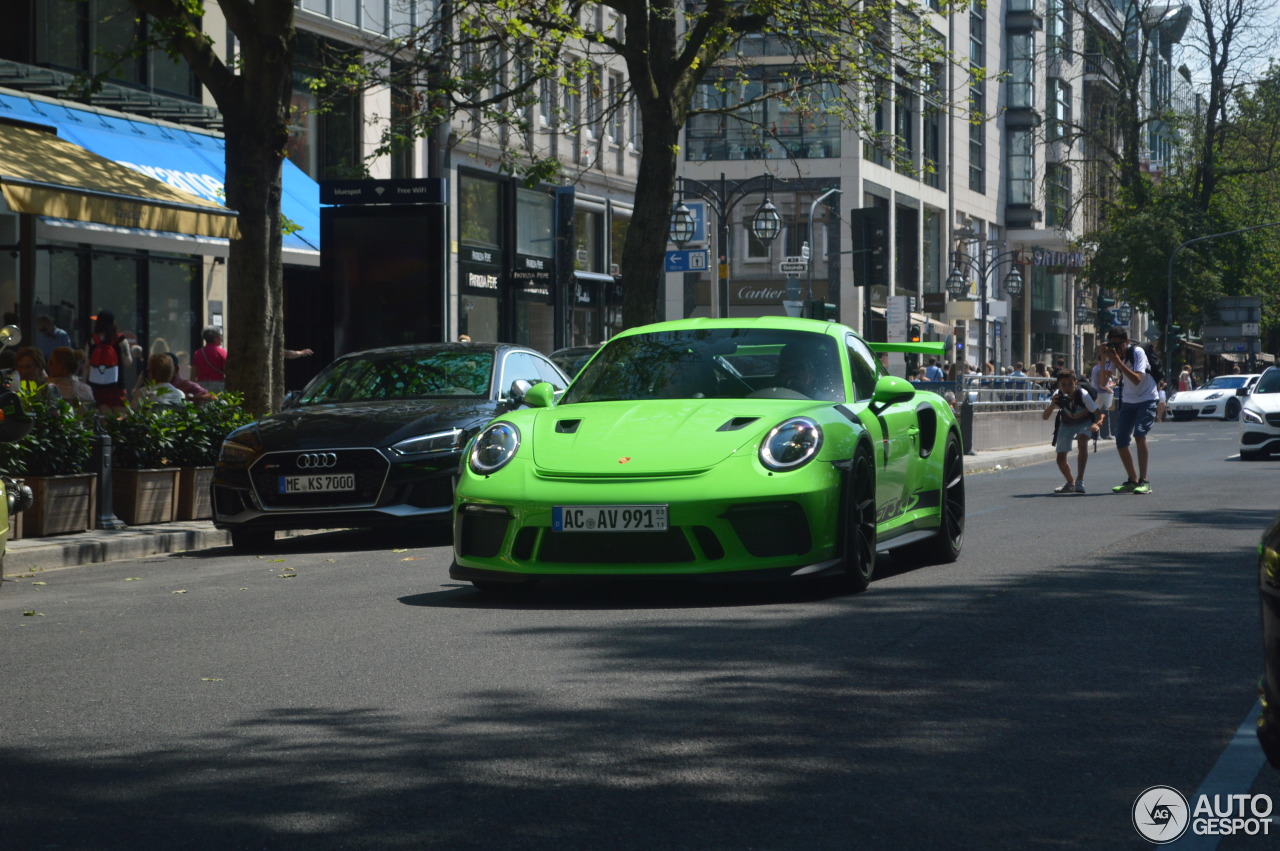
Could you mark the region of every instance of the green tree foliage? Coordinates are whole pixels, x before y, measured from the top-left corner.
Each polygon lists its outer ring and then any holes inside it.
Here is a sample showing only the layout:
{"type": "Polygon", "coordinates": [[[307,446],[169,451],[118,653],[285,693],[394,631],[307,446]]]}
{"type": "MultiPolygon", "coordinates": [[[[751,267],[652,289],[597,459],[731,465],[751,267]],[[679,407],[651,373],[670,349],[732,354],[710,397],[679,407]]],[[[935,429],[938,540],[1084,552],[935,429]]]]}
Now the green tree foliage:
{"type": "Polygon", "coordinates": [[[619,108],[638,109],[641,157],[634,209],[621,260],[626,278],[624,321],[629,327],[659,319],[669,215],[674,197],[680,131],[691,116],[719,114],[749,124],[763,144],[778,141],[776,130],[751,109],[767,99],[782,100],[800,120],[831,121],[856,130],[894,155],[894,134],[875,130],[875,107],[895,97],[897,85],[941,93],[947,60],[936,14],[914,1],[870,0],[856,4],[798,0],[758,0],[752,3],[615,0],[453,0],[430,24],[367,48],[383,58],[356,69],[338,68],[328,81],[346,74],[349,85],[390,85],[397,108],[389,118],[384,151],[425,135],[436,148],[466,143],[472,135],[487,133],[504,139],[500,166],[533,182],[555,178],[562,164],[539,148],[532,113],[547,85],[560,94],[556,128],[571,134],[590,122],[605,127],[619,108]],[[599,70],[611,63],[626,68],[621,90],[599,70]],[[761,55],[767,48],[771,75],[768,87],[757,84],[761,55]]]}

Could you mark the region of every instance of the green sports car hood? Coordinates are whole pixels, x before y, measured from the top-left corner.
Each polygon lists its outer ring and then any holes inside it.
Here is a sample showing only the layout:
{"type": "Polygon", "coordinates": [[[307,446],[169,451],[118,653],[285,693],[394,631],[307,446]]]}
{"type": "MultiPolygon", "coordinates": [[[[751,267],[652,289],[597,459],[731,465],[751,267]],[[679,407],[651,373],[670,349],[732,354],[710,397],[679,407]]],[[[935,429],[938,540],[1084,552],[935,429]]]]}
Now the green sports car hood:
{"type": "Polygon", "coordinates": [[[532,458],[537,468],[548,473],[627,477],[684,473],[708,469],[741,451],[752,451],[763,434],[789,417],[815,406],[811,401],[745,400],[670,400],[635,402],[597,402],[558,406],[533,412],[532,458]]]}

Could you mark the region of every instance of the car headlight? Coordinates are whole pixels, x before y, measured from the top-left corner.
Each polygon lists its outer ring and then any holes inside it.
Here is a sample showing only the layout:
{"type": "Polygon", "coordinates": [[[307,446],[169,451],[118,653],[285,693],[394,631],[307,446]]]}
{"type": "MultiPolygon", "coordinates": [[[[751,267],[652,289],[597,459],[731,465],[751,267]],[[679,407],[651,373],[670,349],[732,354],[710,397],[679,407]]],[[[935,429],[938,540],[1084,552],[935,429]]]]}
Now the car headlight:
{"type": "Polygon", "coordinates": [[[245,465],[252,461],[257,455],[257,451],[251,447],[231,440],[223,440],[218,460],[218,464],[239,465],[245,465]]]}
{"type": "Polygon", "coordinates": [[[410,438],[399,442],[390,448],[401,455],[436,453],[452,451],[460,448],[464,433],[462,429],[455,428],[450,430],[410,438]]]}
{"type": "Polygon", "coordinates": [[[489,475],[501,469],[514,457],[520,445],[520,432],[515,425],[505,422],[499,422],[491,425],[479,434],[473,443],[469,458],[469,464],[472,471],[480,475],[489,475]]]}
{"type": "Polygon", "coordinates": [[[1265,421],[1262,415],[1258,412],[1248,408],[1244,408],[1241,412],[1242,421],[1255,424],[1263,424],[1265,421]]]}
{"type": "Polygon", "coordinates": [[[1206,401],[1216,399],[1221,397],[1224,393],[1220,392],[1215,392],[1210,394],[1205,397],[1206,401]]]}
{"type": "Polygon", "coordinates": [[[813,420],[806,417],[797,417],[786,421],[773,428],[761,443],[759,451],[759,459],[767,469],[778,472],[795,470],[812,460],[817,455],[823,440],[822,428],[813,420]]]}

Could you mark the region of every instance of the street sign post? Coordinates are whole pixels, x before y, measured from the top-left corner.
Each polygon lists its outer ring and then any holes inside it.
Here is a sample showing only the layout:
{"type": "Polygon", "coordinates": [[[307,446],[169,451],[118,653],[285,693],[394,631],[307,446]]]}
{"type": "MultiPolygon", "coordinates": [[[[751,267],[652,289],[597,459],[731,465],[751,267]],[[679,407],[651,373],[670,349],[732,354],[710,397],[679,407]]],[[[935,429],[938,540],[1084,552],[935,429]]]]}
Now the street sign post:
{"type": "Polygon", "coordinates": [[[780,273],[801,273],[808,270],[809,263],[808,258],[801,256],[787,256],[779,263],[779,269],[780,273]]]}
{"type": "Polygon", "coordinates": [[[705,249],[685,249],[665,252],[665,271],[674,273],[683,272],[697,272],[706,271],[709,267],[709,252],[705,249]]]}

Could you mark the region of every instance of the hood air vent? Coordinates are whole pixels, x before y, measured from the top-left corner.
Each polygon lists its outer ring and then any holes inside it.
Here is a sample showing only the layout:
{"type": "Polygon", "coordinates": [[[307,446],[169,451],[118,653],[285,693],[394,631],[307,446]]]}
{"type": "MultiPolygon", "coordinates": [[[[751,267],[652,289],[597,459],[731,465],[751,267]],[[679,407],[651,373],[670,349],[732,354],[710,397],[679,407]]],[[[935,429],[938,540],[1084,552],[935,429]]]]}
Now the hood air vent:
{"type": "Polygon", "coordinates": [[[561,420],[556,422],[555,431],[558,433],[572,434],[576,432],[581,422],[581,419],[572,419],[570,420],[561,420]]]}
{"type": "Polygon", "coordinates": [[[753,416],[749,417],[734,417],[717,429],[717,431],[724,432],[739,430],[757,421],[760,417],[753,416]]]}

